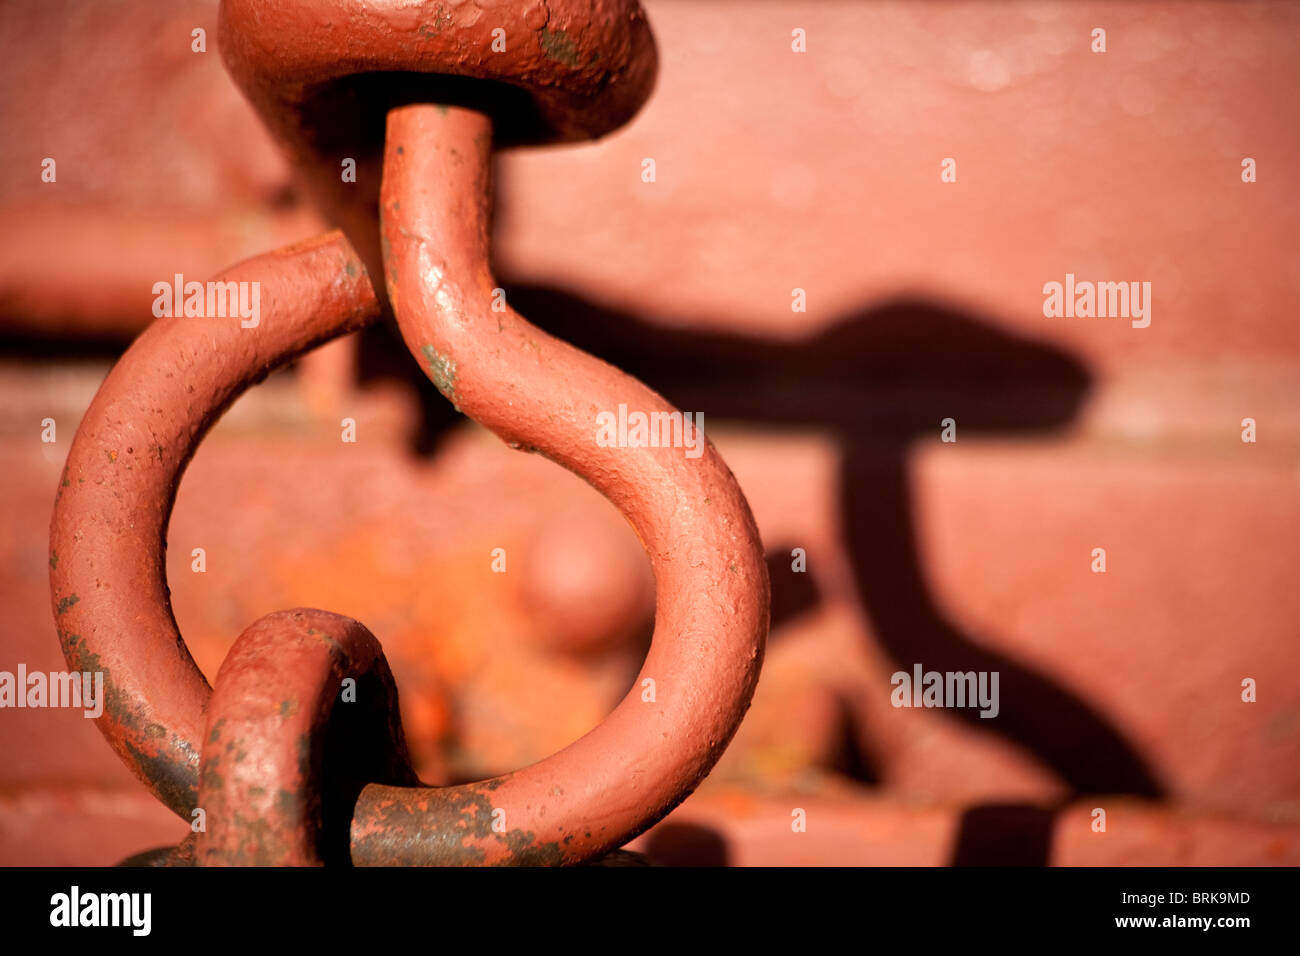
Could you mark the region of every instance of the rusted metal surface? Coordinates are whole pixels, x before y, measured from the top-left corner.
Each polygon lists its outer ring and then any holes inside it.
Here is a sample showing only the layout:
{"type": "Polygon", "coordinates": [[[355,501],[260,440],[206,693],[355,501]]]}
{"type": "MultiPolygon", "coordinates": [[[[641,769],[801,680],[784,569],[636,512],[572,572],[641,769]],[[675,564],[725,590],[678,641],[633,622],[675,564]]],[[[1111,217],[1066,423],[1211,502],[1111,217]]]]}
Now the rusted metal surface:
{"type": "Polygon", "coordinates": [[[254,623],[240,636],[221,667],[207,711],[199,796],[206,822],[197,839],[196,854],[199,865],[316,865],[348,861],[348,823],[352,804],[362,785],[373,780],[415,784],[396,707],[396,688],[378,642],[363,625],[345,617],[308,608],[273,613],[254,623]]]}
{"type": "MultiPolygon", "coordinates": [[[[491,94],[488,83],[455,83],[454,78],[505,84],[525,92],[527,99],[501,101],[509,111],[501,115],[511,140],[533,142],[585,140],[611,131],[634,115],[648,95],[658,65],[653,39],[640,4],[632,0],[533,0],[529,2],[484,4],[462,0],[411,3],[407,0],[314,0],[310,2],[268,3],[263,0],[224,0],[221,6],[221,46],[227,67],[265,115],[299,115],[302,134],[318,141],[327,133],[316,126],[318,97],[346,96],[331,83],[364,75],[398,71],[441,77],[440,93],[457,92],[480,103],[491,94]],[[520,103],[532,104],[533,111],[517,109],[520,103]]],[[[429,90],[405,76],[406,100],[429,90]]],[[[330,137],[346,137],[361,131],[344,127],[328,130],[330,137]]],[[[375,132],[374,117],[360,117],[375,132]]]]}
{"type": "Polygon", "coordinates": [[[171,608],[164,564],[166,530],[180,476],[205,432],[239,394],[281,364],[324,341],[365,325],[377,315],[377,305],[364,268],[341,235],[333,232],[311,242],[264,255],[230,268],[221,281],[261,282],[263,306],[257,328],[243,328],[239,317],[220,319],[170,318],[157,320],[123,355],[92,401],[70,450],[54,505],[49,558],[53,608],[63,652],[73,670],[103,672],[107,704],[97,724],[118,753],[165,804],[188,821],[196,805],[203,712],[210,690],[179,634],[171,608]]]}
{"type": "MultiPolygon", "coordinates": [[[[624,121],[643,101],[654,73],[654,48],[636,3],[540,3],[513,11],[508,30],[532,39],[490,58],[495,22],[470,5],[317,2],[282,8],[232,1],[223,5],[222,32],[228,63],[300,160],[320,171],[321,85],[360,72],[400,69],[471,78],[473,84],[400,85],[404,102],[388,112],[383,171],[383,260],[388,290],[409,350],[448,399],[513,447],[539,453],[583,477],[621,510],[644,544],[656,576],[656,631],[644,665],[631,690],[604,722],[573,745],[524,770],[456,788],[419,788],[406,756],[391,677],[374,638],[357,622],[313,609],[279,613],[251,626],[231,650],[212,694],[185,647],[170,609],[162,560],[167,522],[179,475],[208,426],[241,392],[277,363],[374,318],[378,305],[362,264],[338,235],[244,264],[222,279],[264,282],[271,294],[265,329],[174,318],[151,328],[114,369],[85,418],[65,470],[51,537],[51,584],[65,654],[77,669],[104,671],[109,703],[100,725],[120,754],[182,818],[201,807],[210,822],[194,843],[194,857],[207,863],[562,864],[601,858],[653,824],[689,795],[717,761],[745,714],[757,682],[768,625],[768,579],[757,529],[737,482],[689,415],[676,446],[644,448],[597,442],[599,413],[625,409],[682,416],[638,381],[538,330],[500,302],[489,269],[490,158],[495,114],[508,140],[546,142],[601,134],[624,121]],[[484,80],[515,82],[532,96],[529,110],[484,80]],[[339,709],[337,686],[354,679],[365,704],[339,709]]],[[[365,201],[344,204],[365,218],[365,201]]]]}

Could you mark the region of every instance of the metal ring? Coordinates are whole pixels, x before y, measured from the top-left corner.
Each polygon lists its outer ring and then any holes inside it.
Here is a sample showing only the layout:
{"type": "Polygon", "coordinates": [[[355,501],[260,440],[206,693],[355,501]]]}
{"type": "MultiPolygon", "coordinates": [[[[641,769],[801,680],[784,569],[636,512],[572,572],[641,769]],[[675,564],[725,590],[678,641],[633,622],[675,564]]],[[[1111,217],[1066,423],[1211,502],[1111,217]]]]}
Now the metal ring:
{"type": "Polygon", "coordinates": [[[134,342],[108,375],[83,418],[65,464],[52,519],[49,564],[55,619],[64,654],[73,670],[104,672],[106,705],[97,725],[121,757],[166,805],[187,821],[196,805],[204,712],[211,690],[187,650],[173,617],[165,571],[166,530],[180,477],[206,431],[241,393],[288,360],[338,335],[363,327],[378,315],[378,305],[364,267],[339,232],[234,265],[215,281],[261,283],[260,321],[256,328],[242,328],[240,319],[159,318],[134,342]]]}
{"type": "Polygon", "coordinates": [[[357,793],[370,781],[411,785],[419,783],[409,763],[398,711],[396,687],[378,641],[363,625],[346,617],[310,608],[267,614],[243,632],[223,661],[208,708],[201,767],[199,801],[206,822],[195,843],[198,865],[297,865],[346,864],[349,860],[349,822],[357,793]]]}

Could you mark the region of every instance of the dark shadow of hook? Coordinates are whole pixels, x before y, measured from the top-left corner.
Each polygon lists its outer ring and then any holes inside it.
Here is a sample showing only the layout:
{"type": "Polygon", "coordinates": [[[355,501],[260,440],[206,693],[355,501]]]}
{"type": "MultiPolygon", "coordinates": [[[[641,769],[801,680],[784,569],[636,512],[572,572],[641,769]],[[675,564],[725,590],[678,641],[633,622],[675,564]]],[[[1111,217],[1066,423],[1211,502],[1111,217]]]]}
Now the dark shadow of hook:
{"type": "MultiPolygon", "coordinates": [[[[858,591],[885,649],[898,664],[942,671],[999,671],[1002,709],[995,720],[980,719],[975,709],[953,709],[947,713],[1018,743],[1057,773],[1073,792],[1129,793],[1158,798],[1163,791],[1152,770],[1118,727],[1058,682],[987,647],[943,616],[928,588],[917,544],[908,460],[915,440],[938,435],[942,418],[955,418],[962,434],[1046,434],[1073,422],[1092,382],[1084,365],[1057,347],[1006,332],[996,321],[917,299],[891,301],[852,312],[811,338],[791,342],[654,325],[636,316],[600,306],[553,287],[507,285],[508,301],[539,327],[637,376],[682,408],[763,425],[815,427],[839,434],[844,450],[840,489],[844,534],[858,591]]],[[[774,608],[784,616],[809,604],[802,574],[773,575],[774,608]]]]}

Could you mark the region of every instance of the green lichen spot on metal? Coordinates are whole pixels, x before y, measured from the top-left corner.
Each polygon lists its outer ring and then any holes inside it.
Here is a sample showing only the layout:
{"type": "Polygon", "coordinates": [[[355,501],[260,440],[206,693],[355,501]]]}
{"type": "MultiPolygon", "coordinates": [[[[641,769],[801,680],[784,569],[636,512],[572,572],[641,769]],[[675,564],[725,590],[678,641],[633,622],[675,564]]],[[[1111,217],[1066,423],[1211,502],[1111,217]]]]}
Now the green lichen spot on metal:
{"type": "Polygon", "coordinates": [[[430,378],[442,394],[450,399],[454,399],[456,368],[455,362],[449,357],[441,355],[432,345],[424,345],[421,350],[428,364],[430,378]]]}
{"type": "Polygon", "coordinates": [[[51,569],[57,569],[58,557],[56,552],[52,551],[49,560],[49,564],[51,569]]]}
{"type": "Polygon", "coordinates": [[[440,4],[434,11],[434,19],[430,22],[422,25],[419,29],[420,35],[426,39],[441,33],[452,21],[452,15],[440,4]]]}
{"type": "Polygon", "coordinates": [[[60,615],[64,613],[79,601],[79,595],[73,594],[62,599],[58,602],[56,614],[60,615]]]}
{"type": "Polygon", "coordinates": [[[576,46],[563,29],[551,30],[544,27],[539,34],[539,42],[547,57],[566,66],[577,67],[579,64],[576,46]]]}
{"type": "Polygon", "coordinates": [[[509,855],[507,862],[511,865],[532,866],[559,866],[563,861],[563,852],[559,842],[538,843],[534,832],[515,829],[505,834],[509,855]]]}
{"type": "MultiPolygon", "coordinates": [[[[65,650],[65,655],[74,670],[95,672],[103,670],[99,657],[85,647],[82,637],[76,633],[67,632],[63,628],[59,628],[60,641],[65,650]]],[[[106,672],[105,681],[109,680],[106,672]]]]}
{"type": "MultiPolygon", "coordinates": [[[[130,761],[150,783],[162,801],[185,820],[191,820],[190,811],[198,802],[198,775],[187,761],[177,759],[173,753],[146,753],[128,741],[126,747],[130,761]]],[[[168,749],[176,751],[178,742],[172,739],[168,749]]],[[[220,783],[220,777],[216,775],[217,787],[220,783]]]]}
{"type": "Polygon", "coordinates": [[[354,278],[360,273],[360,267],[358,263],[352,260],[348,260],[345,264],[345,272],[348,277],[354,278]]]}
{"type": "Polygon", "coordinates": [[[444,117],[448,115],[448,107],[443,104],[436,104],[435,106],[440,116],[444,116],[444,117]]]}

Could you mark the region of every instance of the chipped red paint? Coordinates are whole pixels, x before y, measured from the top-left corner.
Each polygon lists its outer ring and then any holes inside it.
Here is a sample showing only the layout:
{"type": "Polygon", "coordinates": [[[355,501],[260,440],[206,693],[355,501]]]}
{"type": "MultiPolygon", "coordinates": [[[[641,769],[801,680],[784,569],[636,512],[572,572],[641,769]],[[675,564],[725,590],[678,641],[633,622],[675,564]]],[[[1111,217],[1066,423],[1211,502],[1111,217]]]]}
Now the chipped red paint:
{"type": "Polygon", "coordinates": [[[349,618],[310,608],[267,614],[243,632],[222,664],[208,708],[200,777],[199,802],[206,824],[197,837],[196,860],[200,865],[315,865],[348,861],[348,822],[357,791],[373,780],[410,784],[418,782],[410,766],[396,704],[396,688],[378,642],[364,626],[349,618]]]}
{"type": "MultiPolygon", "coordinates": [[[[223,0],[220,9],[220,44],[226,66],[263,114],[278,118],[276,130],[289,142],[297,140],[280,126],[296,114],[295,130],[319,143],[323,131],[311,123],[319,118],[318,97],[335,106],[348,98],[336,83],[368,74],[399,72],[440,77],[442,92],[453,91],[482,102],[499,83],[521,91],[525,98],[490,103],[509,110],[500,118],[517,142],[579,141],[600,136],[628,121],[648,97],[657,69],[656,49],[644,12],[635,0],[534,0],[485,6],[469,0],[317,0],[272,3],[265,0],[223,0]]],[[[413,76],[401,78],[408,90],[424,91],[413,76]]],[[[329,129],[334,140],[357,131],[329,129]]]]}

